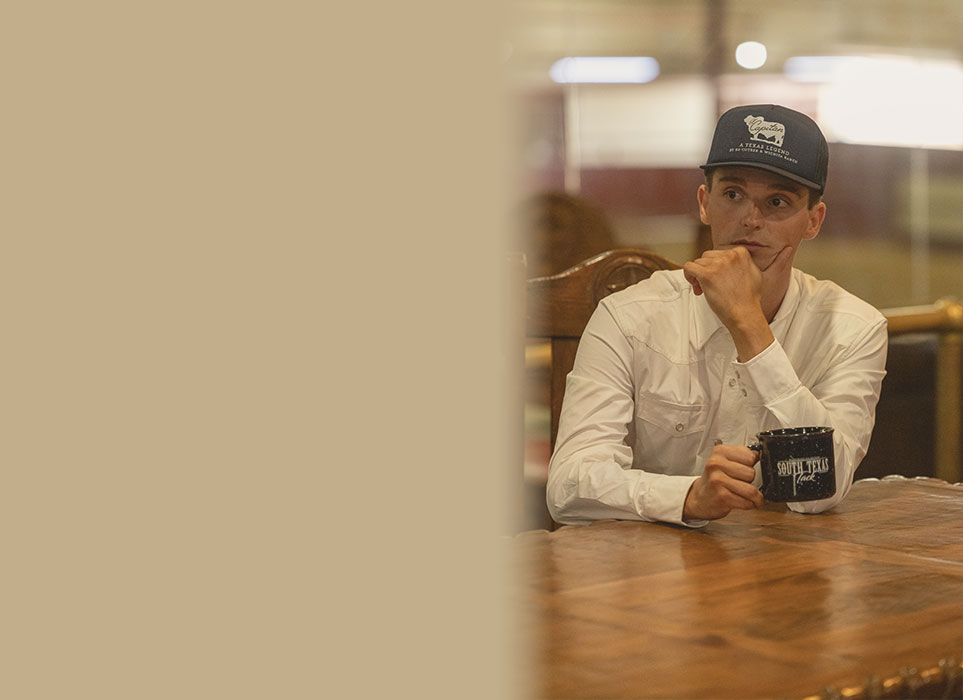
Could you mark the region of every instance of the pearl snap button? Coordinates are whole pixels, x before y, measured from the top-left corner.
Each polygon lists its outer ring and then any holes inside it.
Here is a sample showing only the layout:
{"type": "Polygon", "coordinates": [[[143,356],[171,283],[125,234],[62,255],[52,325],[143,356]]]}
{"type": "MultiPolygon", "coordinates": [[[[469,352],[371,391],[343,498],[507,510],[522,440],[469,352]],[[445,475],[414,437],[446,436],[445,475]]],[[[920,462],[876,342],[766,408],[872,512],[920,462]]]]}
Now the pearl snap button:
{"type": "Polygon", "coordinates": [[[729,386],[733,388],[736,384],[736,380],[734,378],[730,378],[729,382],[729,386]]]}
{"type": "Polygon", "coordinates": [[[682,423],[678,423],[677,425],[676,423],[675,429],[678,433],[684,430],[684,426],[682,423]]]}

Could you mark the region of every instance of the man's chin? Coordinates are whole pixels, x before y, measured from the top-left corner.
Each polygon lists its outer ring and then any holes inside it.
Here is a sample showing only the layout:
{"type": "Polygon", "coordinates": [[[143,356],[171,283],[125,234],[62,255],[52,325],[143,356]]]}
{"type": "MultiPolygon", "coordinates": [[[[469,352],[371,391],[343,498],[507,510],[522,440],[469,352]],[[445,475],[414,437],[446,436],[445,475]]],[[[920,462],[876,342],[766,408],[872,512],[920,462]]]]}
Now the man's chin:
{"type": "Polygon", "coordinates": [[[753,255],[752,257],[753,261],[760,270],[760,271],[765,272],[775,262],[776,256],[767,251],[760,251],[758,255],[753,255]]]}
{"type": "Polygon", "coordinates": [[[757,268],[764,271],[770,267],[775,260],[776,256],[769,247],[763,246],[756,246],[741,244],[728,244],[717,247],[721,250],[731,250],[740,247],[746,249],[757,268]]]}
{"type": "Polygon", "coordinates": [[[739,246],[747,249],[753,262],[761,271],[765,271],[774,261],[775,257],[768,248],[763,247],[743,246],[739,246]]]}

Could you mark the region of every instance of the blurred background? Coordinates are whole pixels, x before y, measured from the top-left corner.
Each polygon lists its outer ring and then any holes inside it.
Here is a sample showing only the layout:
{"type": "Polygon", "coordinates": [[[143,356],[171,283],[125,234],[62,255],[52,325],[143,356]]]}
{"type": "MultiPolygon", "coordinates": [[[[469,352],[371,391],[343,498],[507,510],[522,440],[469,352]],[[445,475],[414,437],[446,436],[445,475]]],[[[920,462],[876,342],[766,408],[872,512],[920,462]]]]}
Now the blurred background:
{"type": "MultiPolygon", "coordinates": [[[[963,3],[956,0],[773,0],[763,3],[740,0],[517,0],[501,58],[509,71],[519,173],[516,246],[526,252],[529,277],[557,273],[593,254],[612,247],[644,247],[682,264],[711,245],[698,218],[695,194],[715,122],[723,111],[738,104],[779,103],[809,114],[820,124],[830,144],[826,221],[818,238],[801,246],[795,265],[819,278],[830,279],[881,309],[928,304],[943,298],[963,297],[963,3]]],[[[533,435],[545,434],[544,398],[538,385],[529,387],[526,475],[535,481],[544,478],[547,450],[533,435]]]]}
{"type": "MultiPolygon", "coordinates": [[[[953,0],[771,0],[763,4],[746,0],[519,0],[504,50],[516,109],[523,207],[547,192],[572,194],[605,214],[616,245],[647,247],[680,263],[692,257],[700,244],[695,193],[715,122],[725,109],[738,104],[777,102],[809,114],[820,124],[830,143],[830,165],[826,197],[828,216],[820,237],[801,248],[796,265],[820,278],[832,279],[880,308],[924,303],[963,291],[963,3],[953,0]]],[[[530,269],[543,260],[546,222],[542,221],[542,238],[527,233],[530,269]]],[[[540,229],[528,210],[528,232],[540,229]]]]}

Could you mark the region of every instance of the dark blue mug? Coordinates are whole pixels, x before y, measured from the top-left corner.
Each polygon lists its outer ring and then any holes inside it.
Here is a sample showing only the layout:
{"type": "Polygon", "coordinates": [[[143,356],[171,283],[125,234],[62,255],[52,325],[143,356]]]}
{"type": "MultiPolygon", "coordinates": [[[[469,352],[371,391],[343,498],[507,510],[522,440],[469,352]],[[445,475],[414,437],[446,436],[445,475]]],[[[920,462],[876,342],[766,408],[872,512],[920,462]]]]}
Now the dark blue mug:
{"type": "Polygon", "coordinates": [[[760,452],[760,468],[762,476],[762,493],[767,501],[780,502],[793,502],[825,499],[835,494],[836,486],[833,435],[833,427],[800,427],[776,429],[756,434],[757,442],[749,447],[760,452]]]}

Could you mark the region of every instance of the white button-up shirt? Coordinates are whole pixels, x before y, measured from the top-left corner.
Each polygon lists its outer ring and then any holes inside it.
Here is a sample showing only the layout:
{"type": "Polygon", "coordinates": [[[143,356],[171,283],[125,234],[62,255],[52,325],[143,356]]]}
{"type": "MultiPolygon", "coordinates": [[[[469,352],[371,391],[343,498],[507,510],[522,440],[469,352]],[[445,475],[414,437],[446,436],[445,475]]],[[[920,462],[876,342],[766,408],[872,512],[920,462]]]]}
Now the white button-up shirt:
{"type": "Polygon", "coordinates": [[[740,363],[731,336],[702,296],[696,296],[680,270],[655,272],[651,278],[602,300],[583,333],[572,372],[568,375],[557,441],[548,474],[547,503],[554,520],[567,524],[607,518],[662,521],[700,527],[705,521],[683,522],[683,504],[692,482],[701,475],[714,444],[751,444],[758,432],[782,427],[833,426],[837,491],[830,499],[788,504],[796,512],[820,512],[840,502],[850,490],[855,470],[868,448],[886,360],[887,344],[886,319],[878,310],[835,285],[794,269],[787,293],[770,326],[776,341],[748,362],[740,363]]]}

